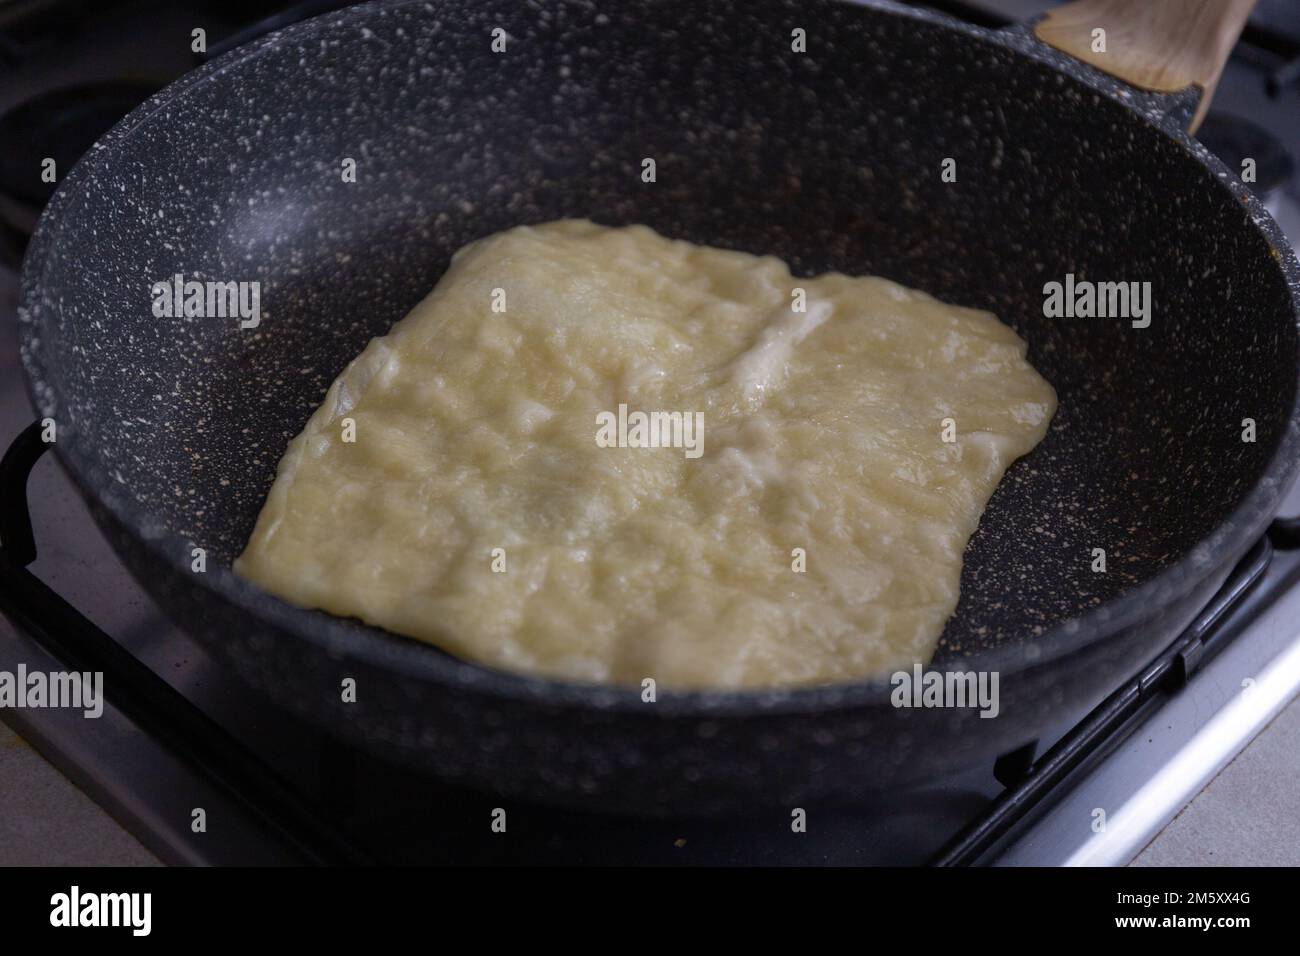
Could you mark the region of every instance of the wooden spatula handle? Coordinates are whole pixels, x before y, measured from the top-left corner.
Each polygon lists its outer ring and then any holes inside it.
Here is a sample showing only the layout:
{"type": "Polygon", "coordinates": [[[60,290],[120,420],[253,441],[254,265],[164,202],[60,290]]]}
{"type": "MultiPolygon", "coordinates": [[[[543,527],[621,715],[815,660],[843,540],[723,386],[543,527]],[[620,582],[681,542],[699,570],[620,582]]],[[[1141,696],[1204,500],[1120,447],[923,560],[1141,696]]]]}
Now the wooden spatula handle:
{"type": "Polygon", "coordinates": [[[1194,132],[1205,115],[1226,62],[1257,0],[1075,0],[1051,11],[1034,28],[1039,39],[1134,86],[1154,91],[1173,92],[1196,84],[1203,92],[1190,129],[1194,132]],[[1098,29],[1105,31],[1105,52],[1098,50],[1098,29]]]}

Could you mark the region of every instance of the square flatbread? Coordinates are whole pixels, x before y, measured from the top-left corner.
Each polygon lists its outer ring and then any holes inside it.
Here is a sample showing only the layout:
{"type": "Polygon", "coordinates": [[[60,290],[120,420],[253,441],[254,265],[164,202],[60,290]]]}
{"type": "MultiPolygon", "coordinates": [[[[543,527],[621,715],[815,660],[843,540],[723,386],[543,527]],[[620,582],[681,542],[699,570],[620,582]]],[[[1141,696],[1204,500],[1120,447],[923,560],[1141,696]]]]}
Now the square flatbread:
{"type": "Polygon", "coordinates": [[[957,601],[963,550],[1006,467],[1043,439],[1056,405],[1054,390],[1026,361],[1026,344],[988,312],[952,306],[884,279],[831,274],[796,280],[781,260],[667,240],[645,227],[605,228],[586,221],[563,221],[505,231],[462,249],[431,295],[347,367],[288,451],[236,572],[289,602],[363,620],[490,666],[579,681],[636,684],[653,677],[660,688],[736,688],[846,681],[927,662],[957,601]],[[656,427],[636,430],[636,412],[660,414],[656,427]]]}

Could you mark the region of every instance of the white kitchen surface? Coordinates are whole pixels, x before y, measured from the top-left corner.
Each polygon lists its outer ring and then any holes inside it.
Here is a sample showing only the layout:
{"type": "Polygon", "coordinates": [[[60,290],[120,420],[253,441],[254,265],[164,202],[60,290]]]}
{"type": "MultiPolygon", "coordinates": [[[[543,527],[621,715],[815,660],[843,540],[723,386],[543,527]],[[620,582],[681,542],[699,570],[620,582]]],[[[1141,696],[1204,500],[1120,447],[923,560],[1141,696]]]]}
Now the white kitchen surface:
{"type": "Polygon", "coordinates": [[[0,722],[0,866],[158,865],[158,861],[137,841],[4,724],[0,722]]]}
{"type": "Polygon", "coordinates": [[[1142,866],[1300,866],[1300,699],[1296,699],[1143,850],[1131,865],[1142,866]]]}

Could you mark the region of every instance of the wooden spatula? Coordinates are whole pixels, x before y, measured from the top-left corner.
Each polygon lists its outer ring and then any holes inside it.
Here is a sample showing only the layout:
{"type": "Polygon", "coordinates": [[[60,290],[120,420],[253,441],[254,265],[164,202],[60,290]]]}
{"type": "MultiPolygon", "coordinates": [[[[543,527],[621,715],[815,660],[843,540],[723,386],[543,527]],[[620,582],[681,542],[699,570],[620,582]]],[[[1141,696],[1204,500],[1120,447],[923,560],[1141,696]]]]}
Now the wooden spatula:
{"type": "Polygon", "coordinates": [[[1203,92],[1189,131],[1194,132],[1203,120],[1227,60],[1257,0],[1077,0],[1054,9],[1034,28],[1040,40],[1139,88],[1170,93],[1196,84],[1203,92]],[[1098,30],[1104,30],[1105,52],[1099,50],[1098,30]]]}

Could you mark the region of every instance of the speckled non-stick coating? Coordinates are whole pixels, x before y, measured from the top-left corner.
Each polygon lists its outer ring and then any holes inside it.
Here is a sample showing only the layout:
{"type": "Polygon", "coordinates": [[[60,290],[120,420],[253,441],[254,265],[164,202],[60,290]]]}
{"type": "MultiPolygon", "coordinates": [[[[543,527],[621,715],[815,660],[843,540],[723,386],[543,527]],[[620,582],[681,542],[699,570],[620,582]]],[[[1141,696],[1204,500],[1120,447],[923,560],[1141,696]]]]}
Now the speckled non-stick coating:
{"type": "Polygon", "coordinates": [[[59,451],[127,561],[167,608],[257,685],[350,738],[438,773],[527,797],[642,812],[696,810],[847,794],[923,780],[1022,743],[1063,712],[1094,700],[1171,638],[1262,528],[1290,479],[1297,454],[1297,263],[1272,222],[1240,183],[1163,114],[1176,100],[1139,95],[1014,31],[998,35],[909,10],[804,2],[511,3],[470,1],[373,3],[308,22],[247,46],[191,74],[132,113],[71,173],[44,216],[25,265],[21,310],[23,353],[38,410],[59,420],[59,451]],[[426,646],[278,602],[233,577],[227,567],[251,531],[280,454],[348,360],[430,290],[459,246],[503,228],[568,216],[649,225],[669,236],[786,258],[798,272],[878,273],[956,303],[993,310],[1029,341],[1031,361],[1057,389],[1061,403],[1047,440],[1008,472],[967,551],[961,603],[942,640],[940,662],[968,657],[1002,674],[1002,716],[980,721],[969,711],[895,711],[883,681],[791,692],[667,695],[648,706],[633,692],[523,679],[460,663],[426,646]],[[153,318],[149,286],[174,275],[262,282],[263,325],[251,332],[229,320],[153,318]],[[1156,311],[1146,330],[1119,319],[1044,319],[1042,284],[1070,273],[1097,281],[1151,281],[1156,311]],[[340,677],[360,678],[359,703],[339,704],[340,677]],[[194,545],[209,550],[207,573],[188,570],[194,545]],[[807,30],[807,54],[790,52],[793,28],[807,30]],[[1092,548],[1107,550],[1108,573],[1092,573],[1092,548]],[[940,182],[943,158],[957,160],[958,182],[940,182]],[[642,158],[657,160],[657,183],[641,182],[642,158]],[[489,47],[496,26],[510,34],[505,55],[489,47]],[[1244,417],[1257,420],[1258,442],[1241,442],[1244,417]],[[344,157],[357,159],[357,183],[339,176],[344,157]]]}

